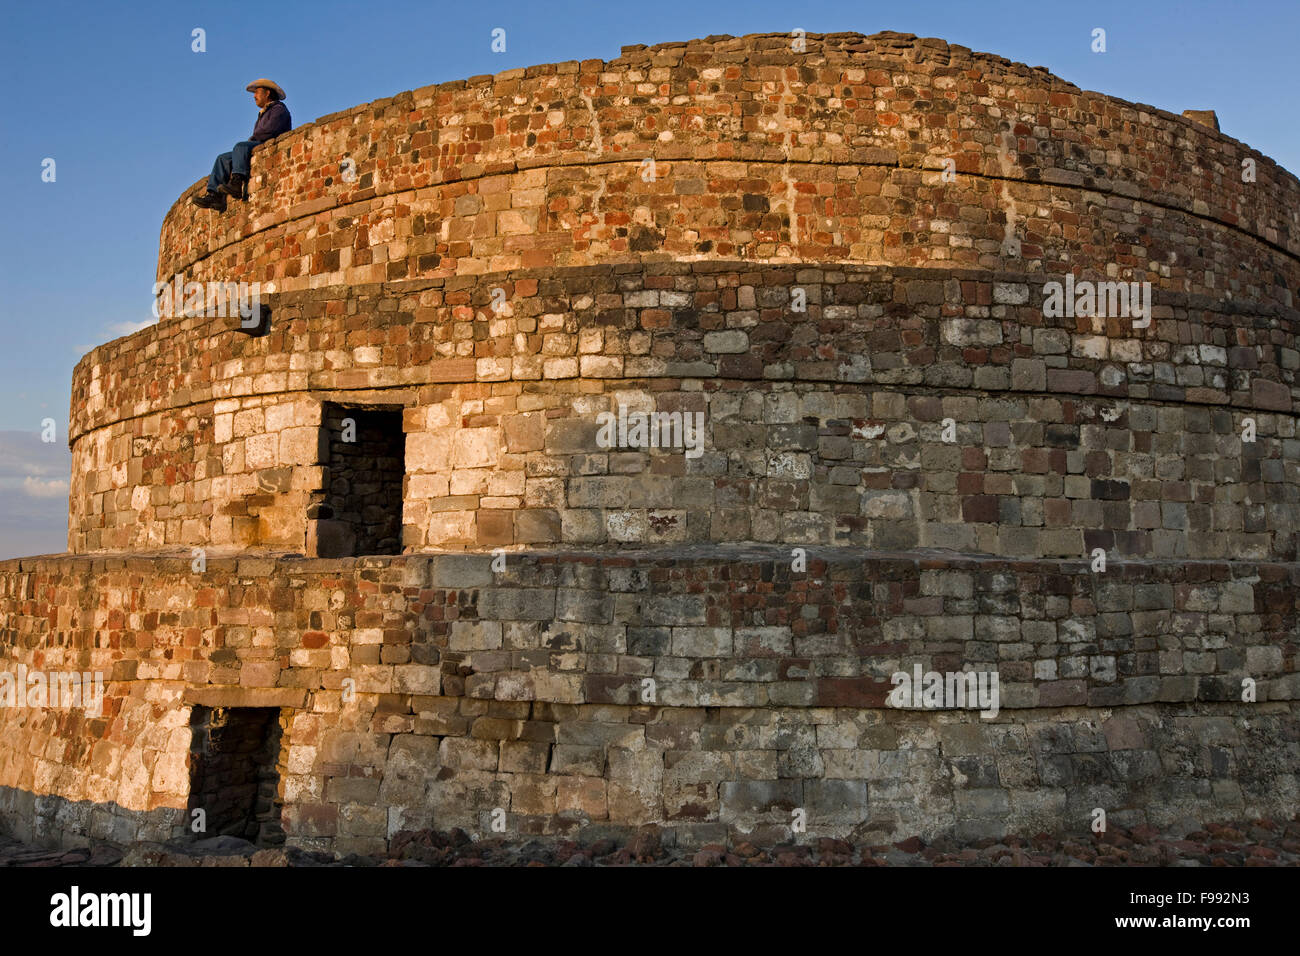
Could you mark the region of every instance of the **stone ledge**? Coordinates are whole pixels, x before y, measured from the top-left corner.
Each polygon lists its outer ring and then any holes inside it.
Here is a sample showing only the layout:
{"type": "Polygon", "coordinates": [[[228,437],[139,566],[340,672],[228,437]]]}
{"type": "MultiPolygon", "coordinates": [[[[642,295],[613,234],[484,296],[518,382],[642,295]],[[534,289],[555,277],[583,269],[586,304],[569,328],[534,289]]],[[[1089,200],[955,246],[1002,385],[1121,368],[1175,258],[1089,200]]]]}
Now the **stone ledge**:
{"type": "Polygon", "coordinates": [[[256,688],[207,686],[186,688],[182,696],[182,704],[190,706],[198,705],[214,708],[248,707],[301,709],[306,706],[308,693],[305,689],[280,688],[256,688]]]}
{"type": "MultiPolygon", "coordinates": [[[[760,543],[668,545],[641,550],[512,547],[503,549],[510,562],[565,563],[632,568],[646,564],[730,562],[789,564],[792,545],[768,545],[760,543]]],[[[252,548],[233,553],[208,553],[208,572],[235,573],[238,560],[257,559],[292,572],[307,573],[369,568],[384,569],[436,563],[434,586],[466,586],[442,584],[440,575],[464,573],[484,582],[494,580],[488,572],[494,554],[486,552],[430,549],[395,555],[377,555],[342,558],[309,558],[297,552],[252,548]]],[[[1064,572],[1088,573],[1089,561],[1081,558],[1021,557],[926,548],[903,550],[872,550],[854,546],[799,545],[810,562],[823,562],[828,565],[873,562],[900,562],[917,565],[921,570],[1002,567],[1030,570],[1045,567],[1064,572]]],[[[189,572],[191,561],[188,548],[150,551],[102,551],[86,554],[70,552],[0,560],[0,574],[26,574],[55,567],[97,572],[124,569],[128,560],[166,571],[189,572]]],[[[1300,584],[1300,562],[1258,558],[1125,557],[1108,560],[1106,575],[1120,571],[1150,569],[1277,568],[1300,584]]]]}

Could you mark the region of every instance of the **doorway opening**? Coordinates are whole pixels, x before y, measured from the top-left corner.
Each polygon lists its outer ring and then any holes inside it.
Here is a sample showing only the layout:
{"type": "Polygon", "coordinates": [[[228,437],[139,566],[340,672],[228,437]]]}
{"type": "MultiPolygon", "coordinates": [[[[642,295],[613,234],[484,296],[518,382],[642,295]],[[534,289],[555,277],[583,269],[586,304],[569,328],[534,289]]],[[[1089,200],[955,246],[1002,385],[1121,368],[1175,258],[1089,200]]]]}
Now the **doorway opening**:
{"type": "Polygon", "coordinates": [[[402,406],[351,406],[325,402],[322,419],[328,453],[323,503],[318,516],[331,522],[332,543],[330,557],[400,554],[402,549],[402,516],[405,440],[402,424],[402,406]]]}
{"type": "Polygon", "coordinates": [[[284,842],[279,793],[279,762],[283,729],[279,708],[262,707],[209,707],[196,705],[191,710],[190,800],[188,825],[198,838],[231,835],[261,845],[278,845],[284,842]],[[194,831],[196,820],[203,820],[203,830],[194,831]]]}

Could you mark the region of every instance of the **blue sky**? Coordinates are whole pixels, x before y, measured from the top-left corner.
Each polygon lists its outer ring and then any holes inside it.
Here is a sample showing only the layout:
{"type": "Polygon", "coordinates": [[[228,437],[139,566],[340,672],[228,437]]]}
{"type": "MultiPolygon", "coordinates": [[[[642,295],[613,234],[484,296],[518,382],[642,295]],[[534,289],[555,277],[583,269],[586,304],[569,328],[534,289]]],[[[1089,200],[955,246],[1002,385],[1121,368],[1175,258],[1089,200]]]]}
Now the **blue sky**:
{"type": "Polygon", "coordinates": [[[971,0],[882,3],[761,0],[479,3],[288,0],[277,2],[5,2],[0,17],[0,65],[6,89],[0,157],[0,325],[6,346],[0,350],[0,557],[63,550],[66,532],[66,434],[71,370],[84,351],[148,322],[161,219],[177,195],[208,172],[214,156],[250,132],[257,112],[243,86],[265,75],[284,86],[296,126],[350,106],[429,84],[551,61],[616,57],[622,45],[803,28],[811,33],[892,30],[932,36],[1049,69],[1078,86],[1171,110],[1215,108],[1224,132],[1300,172],[1300,112],[1294,76],[1300,2],[1078,2],[971,0]],[[58,442],[43,446],[37,435],[48,416],[57,422],[58,442]],[[1090,52],[1091,30],[1107,30],[1107,53],[1090,52]],[[507,51],[491,52],[491,30],[507,30],[507,51]],[[191,51],[191,30],[206,30],[206,53],[191,51]],[[56,160],[56,182],[41,182],[42,159],[56,160]]]}

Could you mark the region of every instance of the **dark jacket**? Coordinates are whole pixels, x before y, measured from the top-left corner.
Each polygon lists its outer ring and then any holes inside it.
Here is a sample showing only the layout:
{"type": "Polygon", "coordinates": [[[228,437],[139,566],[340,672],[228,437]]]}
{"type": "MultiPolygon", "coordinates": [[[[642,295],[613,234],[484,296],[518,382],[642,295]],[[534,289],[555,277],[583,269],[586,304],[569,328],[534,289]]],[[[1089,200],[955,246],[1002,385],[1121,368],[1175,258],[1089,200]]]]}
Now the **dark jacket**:
{"type": "Polygon", "coordinates": [[[291,115],[282,101],[276,100],[261,110],[253,131],[249,139],[260,144],[289,131],[292,127],[291,115]]]}

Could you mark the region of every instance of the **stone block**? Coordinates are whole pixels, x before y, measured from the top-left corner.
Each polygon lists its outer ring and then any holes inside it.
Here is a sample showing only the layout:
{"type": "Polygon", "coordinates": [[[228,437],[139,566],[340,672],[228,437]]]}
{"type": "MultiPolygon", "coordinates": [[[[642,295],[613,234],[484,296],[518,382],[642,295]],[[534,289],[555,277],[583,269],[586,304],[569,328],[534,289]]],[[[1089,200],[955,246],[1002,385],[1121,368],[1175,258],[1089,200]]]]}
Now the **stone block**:
{"type": "Polygon", "coordinates": [[[728,781],[720,784],[720,819],[724,822],[733,822],[750,818],[754,816],[776,814],[788,821],[793,810],[804,806],[804,781],[795,779],[728,781]]]}

